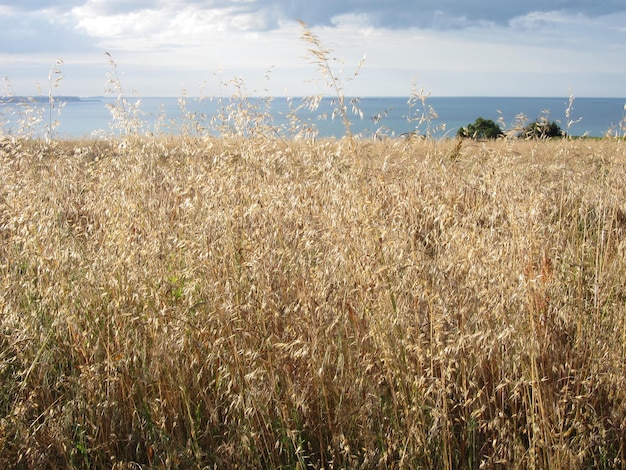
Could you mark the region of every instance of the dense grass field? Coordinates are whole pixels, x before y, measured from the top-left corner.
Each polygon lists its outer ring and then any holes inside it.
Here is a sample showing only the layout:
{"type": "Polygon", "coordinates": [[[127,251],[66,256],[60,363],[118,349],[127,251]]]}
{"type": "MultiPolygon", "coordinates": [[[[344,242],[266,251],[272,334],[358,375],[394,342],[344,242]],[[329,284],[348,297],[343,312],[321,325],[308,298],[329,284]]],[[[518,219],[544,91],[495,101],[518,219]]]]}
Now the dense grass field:
{"type": "Polygon", "coordinates": [[[0,144],[0,463],[9,468],[592,468],[626,466],[626,141],[617,139],[468,141],[416,139],[363,140],[286,140],[258,135],[245,138],[139,138],[52,142],[4,138],[0,144]]]}

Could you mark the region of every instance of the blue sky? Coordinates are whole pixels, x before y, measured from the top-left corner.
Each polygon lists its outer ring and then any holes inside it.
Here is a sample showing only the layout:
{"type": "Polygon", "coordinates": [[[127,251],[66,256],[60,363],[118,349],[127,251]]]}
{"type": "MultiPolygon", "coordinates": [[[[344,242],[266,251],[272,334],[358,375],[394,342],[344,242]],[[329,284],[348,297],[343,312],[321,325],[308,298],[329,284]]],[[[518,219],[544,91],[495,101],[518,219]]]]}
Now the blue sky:
{"type": "Polygon", "coordinates": [[[111,70],[104,52],[109,52],[117,64],[124,90],[145,96],[212,95],[233,92],[231,84],[225,88],[219,84],[237,76],[245,81],[248,93],[281,96],[298,96],[325,92],[316,69],[306,58],[307,45],[301,40],[302,28],[296,19],[304,20],[338,61],[333,64],[346,82],[346,94],[358,96],[405,96],[410,94],[413,81],[434,96],[567,96],[570,90],[575,96],[626,97],[626,2],[622,0],[555,0],[547,1],[437,0],[0,0],[0,78],[7,77],[3,85],[16,94],[30,95],[48,91],[50,69],[58,58],[63,78],[55,94],[90,96],[104,94],[107,73],[111,70]],[[366,58],[358,77],[349,81],[362,57],[366,58]]]}

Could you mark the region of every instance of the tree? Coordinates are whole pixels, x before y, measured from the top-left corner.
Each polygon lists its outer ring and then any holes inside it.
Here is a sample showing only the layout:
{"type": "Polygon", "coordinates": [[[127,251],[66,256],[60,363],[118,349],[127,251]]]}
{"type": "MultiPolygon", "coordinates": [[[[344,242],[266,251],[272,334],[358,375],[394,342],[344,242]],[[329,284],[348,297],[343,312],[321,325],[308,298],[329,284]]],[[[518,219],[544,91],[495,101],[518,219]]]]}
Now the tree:
{"type": "Polygon", "coordinates": [[[523,130],[520,135],[521,138],[530,139],[537,139],[559,137],[563,137],[566,135],[555,121],[550,121],[546,119],[540,119],[528,124],[523,130]]]}
{"type": "Polygon", "coordinates": [[[504,134],[502,130],[493,120],[485,119],[479,116],[473,124],[470,124],[466,127],[461,127],[457,133],[457,137],[477,139],[495,139],[504,134]]]}

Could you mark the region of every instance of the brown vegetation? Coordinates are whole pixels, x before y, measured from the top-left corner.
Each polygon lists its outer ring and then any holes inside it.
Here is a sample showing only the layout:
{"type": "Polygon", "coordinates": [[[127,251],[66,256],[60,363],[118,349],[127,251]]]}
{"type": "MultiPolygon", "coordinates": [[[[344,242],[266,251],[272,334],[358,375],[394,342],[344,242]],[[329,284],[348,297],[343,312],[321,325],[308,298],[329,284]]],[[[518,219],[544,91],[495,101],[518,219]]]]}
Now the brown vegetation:
{"type": "Polygon", "coordinates": [[[230,467],[470,468],[499,466],[552,468],[623,467],[626,461],[626,203],[626,148],[621,140],[464,143],[425,140],[351,141],[284,141],[260,136],[248,139],[139,139],[51,143],[5,139],[0,147],[0,461],[7,467],[41,468],[230,467]]]}

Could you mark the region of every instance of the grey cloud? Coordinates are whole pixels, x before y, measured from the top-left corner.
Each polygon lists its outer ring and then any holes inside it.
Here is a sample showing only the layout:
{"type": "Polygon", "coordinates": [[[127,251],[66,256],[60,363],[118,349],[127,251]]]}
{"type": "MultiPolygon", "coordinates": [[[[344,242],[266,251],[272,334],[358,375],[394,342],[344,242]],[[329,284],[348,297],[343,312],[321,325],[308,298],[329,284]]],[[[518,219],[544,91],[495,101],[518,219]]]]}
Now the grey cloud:
{"type": "Polygon", "coordinates": [[[279,0],[261,0],[259,4],[271,4],[276,7],[288,18],[300,18],[311,25],[330,24],[333,17],[340,14],[366,14],[374,26],[393,28],[411,27],[444,29],[464,27],[489,23],[506,25],[515,18],[534,12],[542,12],[558,10],[574,14],[579,13],[591,16],[598,16],[626,10],[626,3],[622,0],[611,0],[600,2],[593,2],[578,0],[559,0],[548,2],[541,0],[532,0],[524,2],[508,2],[489,0],[462,2],[455,0],[440,0],[436,2],[429,0],[388,0],[384,2],[377,0],[349,0],[342,2],[334,0],[320,0],[316,2],[292,0],[290,3],[279,0]]]}
{"type": "MultiPolygon", "coordinates": [[[[148,9],[159,9],[165,6],[170,5],[175,2],[166,2],[150,0],[106,0],[90,5],[91,9],[102,15],[110,15],[123,14],[148,9]]],[[[87,4],[87,0],[83,0],[77,3],[83,5],[87,4]]],[[[184,2],[188,4],[193,2],[184,2]]]]}
{"type": "MultiPolygon", "coordinates": [[[[471,2],[460,2],[456,0],[374,0],[255,0],[249,1],[219,0],[108,0],[97,4],[105,13],[110,14],[152,8],[192,5],[202,9],[227,8],[249,12],[267,8],[289,19],[301,18],[311,24],[330,24],[330,20],[336,15],[349,13],[368,14],[374,23],[386,27],[426,26],[432,24],[438,11],[451,18],[465,18],[469,21],[485,21],[504,24],[514,18],[531,12],[559,10],[593,16],[603,15],[626,10],[626,3],[622,0],[604,0],[600,3],[587,0],[528,0],[524,2],[505,2],[501,0],[475,0],[471,2]]],[[[62,9],[86,4],[88,0],[22,0],[18,2],[14,0],[0,0],[0,4],[17,8],[22,11],[28,11],[44,9],[62,9]]]]}
{"type": "Polygon", "coordinates": [[[8,6],[20,12],[33,12],[51,9],[61,11],[70,9],[70,8],[84,4],[85,0],[23,0],[19,1],[11,0],[0,0],[0,6],[8,6]]]}
{"type": "Polygon", "coordinates": [[[70,51],[91,51],[96,49],[91,46],[91,38],[83,35],[67,24],[52,21],[46,16],[40,13],[33,13],[26,15],[0,16],[0,26],[2,41],[0,41],[0,52],[13,54],[17,53],[38,52],[60,54],[70,51]]]}
{"type": "MultiPolygon", "coordinates": [[[[460,2],[456,0],[349,0],[249,0],[108,0],[95,3],[100,14],[109,15],[147,9],[194,7],[200,9],[226,9],[229,15],[258,15],[258,21],[250,22],[250,28],[265,30],[278,28],[281,20],[301,19],[311,26],[332,25],[334,16],[345,14],[364,14],[374,26],[393,29],[406,28],[461,29],[471,26],[482,26],[486,24],[509,25],[514,19],[532,12],[561,11],[573,14],[578,13],[593,17],[626,10],[626,2],[622,0],[604,0],[600,3],[587,0],[528,0],[524,2],[507,2],[500,0],[475,0],[471,2],[460,2]]],[[[0,0],[0,5],[8,5],[23,11],[33,11],[47,9],[66,11],[75,6],[85,5],[89,0],[22,0],[18,3],[13,0],[0,0]]]]}

